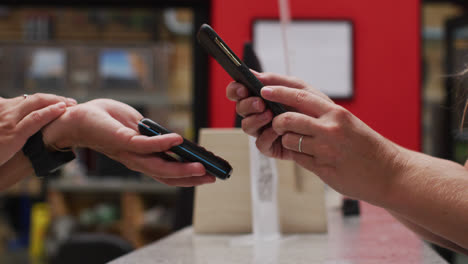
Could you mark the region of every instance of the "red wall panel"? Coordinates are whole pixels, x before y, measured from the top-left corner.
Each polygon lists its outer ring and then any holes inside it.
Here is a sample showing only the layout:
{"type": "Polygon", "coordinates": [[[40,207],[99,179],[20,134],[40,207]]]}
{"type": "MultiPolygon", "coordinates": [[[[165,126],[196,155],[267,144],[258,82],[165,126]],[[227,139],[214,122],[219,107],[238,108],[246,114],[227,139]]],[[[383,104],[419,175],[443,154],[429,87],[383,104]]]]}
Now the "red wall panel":
{"type": "MultiPolygon", "coordinates": [[[[355,92],[353,99],[336,102],[348,109],[374,129],[394,141],[406,147],[416,150],[421,149],[420,54],[420,4],[418,0],[400,0],[386,1],[364,0],[329,0],[325,1],[311,0],[290,0],[292,18],[324,19],[347,19],[352,21],[354,25],[355,92]]],[[[244,41],[251,40],[253,21],[257,18],[278,18],[277,0],[212,0],[212,26],[241,58],[244,41]]],[[[210,114],[209,118],[211,127],[233,127],[236,106],[225,98],[225,87],[232,79],[212,60],[210,66],[210,114]]]]}

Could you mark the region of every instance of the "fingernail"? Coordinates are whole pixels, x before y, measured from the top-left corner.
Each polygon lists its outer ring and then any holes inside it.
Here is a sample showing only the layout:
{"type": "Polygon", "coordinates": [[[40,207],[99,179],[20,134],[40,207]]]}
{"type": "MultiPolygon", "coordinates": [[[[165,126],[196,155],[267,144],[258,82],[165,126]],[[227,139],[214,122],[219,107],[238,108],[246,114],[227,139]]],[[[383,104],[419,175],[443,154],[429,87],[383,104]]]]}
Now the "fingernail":
{"type": "Polygon", "coordinates": [[[60,102],[55,105],[60,109],[62,109],[66,108],[66,104],[64,102],[60,102]]]}
{"type": "Polygon", "coordinates": [[[273,89],[269,87],[264,87],[263,89],[262,87],[261,94],[264,97],[268,97],[272,95],[273,89]]]}
{"type": "Polygon", "coordinates": [[[67,100],[70,104],[75,105],[77,104],[77,101],[75,99],[71,98],[67,98],[67,100]]]}

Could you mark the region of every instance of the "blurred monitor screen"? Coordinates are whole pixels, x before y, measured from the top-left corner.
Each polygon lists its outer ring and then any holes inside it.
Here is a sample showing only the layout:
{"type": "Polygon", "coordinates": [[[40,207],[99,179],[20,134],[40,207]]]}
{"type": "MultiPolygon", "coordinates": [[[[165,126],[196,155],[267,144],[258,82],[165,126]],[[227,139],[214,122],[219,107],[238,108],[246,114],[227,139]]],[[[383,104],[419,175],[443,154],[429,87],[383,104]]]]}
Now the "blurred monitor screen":
{"type": "MultiPolygon", "coordinates": [[[[293,20],[286,28],[287,43],[288,49],[287,53],[289,68],[289,74],[304,80],[316,88],[333,98],[352,98],[354,88],[353,71],[353,30],[351,21],[339,20],[293,20]]],[[[255,20],[253,31],[254,48],[262,65],[264,71],[287,74],[287,65],[284,46],[282,28],[279,20],[255,20]]]]}
{"type": "Polygon", "coordinates": [[[142,89],[150,80],[150,64],[151,66],[149,55],[142,51],[121,49],[104,49],[99,55],[99,73],[102,87],[106,89],[142,89]]]}
{"type": "Polygon", "coordinates": [[[28,61],[27,74],[25,86],[31,89],[37,89],[49,91],[50,90],[59,90],[64,88],[65,82],[66,59],[64,50],[59,48],[40,48],[32,51],[31,56],[28,61]]]}

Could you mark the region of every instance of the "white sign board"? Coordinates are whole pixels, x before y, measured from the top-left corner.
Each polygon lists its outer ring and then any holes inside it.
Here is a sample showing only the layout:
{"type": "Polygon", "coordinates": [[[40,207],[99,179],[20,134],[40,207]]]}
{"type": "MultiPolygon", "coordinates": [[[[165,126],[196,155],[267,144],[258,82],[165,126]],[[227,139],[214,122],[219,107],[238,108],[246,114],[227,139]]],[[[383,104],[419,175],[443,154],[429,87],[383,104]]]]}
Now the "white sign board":
{"type": "MultiPolygon", "coordinates": [[[[350,98],[353,94],[353,31],[352,24],[348,21],[300,20],[302,21],[292,21],[287,28],[287,40],[290,74],[304,80],[315,88],[320,90],[332,98],[350,98]]],[[[280,22],[275,20],[259,20],[254,23],[254,48],[265,72],[272,72],[286,74],[286,66],[280,22]]]]}

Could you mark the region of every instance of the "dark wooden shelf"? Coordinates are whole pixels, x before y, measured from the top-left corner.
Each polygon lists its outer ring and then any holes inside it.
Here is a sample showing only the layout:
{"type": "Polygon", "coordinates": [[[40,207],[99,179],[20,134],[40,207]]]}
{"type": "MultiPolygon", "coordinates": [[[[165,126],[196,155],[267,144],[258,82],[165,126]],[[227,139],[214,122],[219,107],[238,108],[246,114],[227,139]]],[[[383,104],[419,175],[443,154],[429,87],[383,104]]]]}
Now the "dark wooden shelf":
{"type": "Polygon", "coordinates": [[[82,181],[76,181],[64,180],[62,179],[49,181],[48,187],[50,191],[69,192],[99,192],[97,193],[105,192],[107,193],[118,192],[153,193],[172,195],[176,195],[178,189],[175,187],[168,186],[155,181],[147,181],[129,180],[114,178],[107,179],[99,178],[94,179],[90,177],[82,181]]]}

